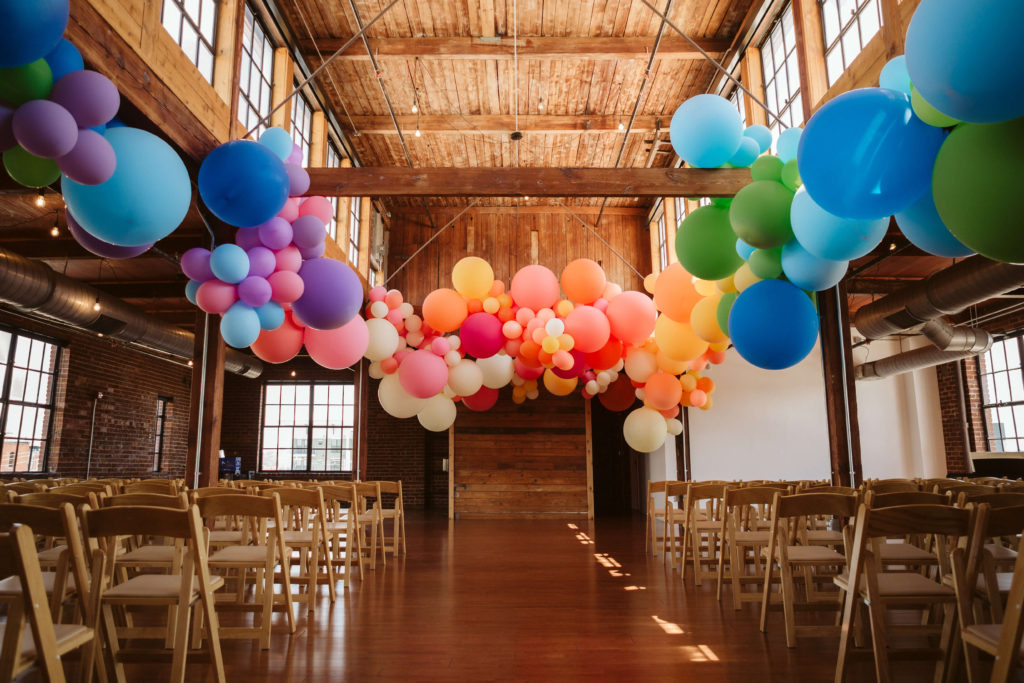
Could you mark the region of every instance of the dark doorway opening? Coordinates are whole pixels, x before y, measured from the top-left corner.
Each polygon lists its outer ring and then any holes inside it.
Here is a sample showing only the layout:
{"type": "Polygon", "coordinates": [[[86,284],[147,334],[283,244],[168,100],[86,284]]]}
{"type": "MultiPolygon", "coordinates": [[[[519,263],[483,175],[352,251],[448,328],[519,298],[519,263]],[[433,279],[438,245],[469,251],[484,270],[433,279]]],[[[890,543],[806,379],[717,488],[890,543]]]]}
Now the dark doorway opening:
{"type": "Polygon", "coordinates": [[[593,475],[595,516],[618,516],[631,514],[634,508],[633,481],[638,479],[637,467],[643,464],[643,460],[626,444],[622,431],[623,424],[628,411],[616,412],[609,411],[597,400],[591,400],[591,418],[593,453],[593,475]]]}

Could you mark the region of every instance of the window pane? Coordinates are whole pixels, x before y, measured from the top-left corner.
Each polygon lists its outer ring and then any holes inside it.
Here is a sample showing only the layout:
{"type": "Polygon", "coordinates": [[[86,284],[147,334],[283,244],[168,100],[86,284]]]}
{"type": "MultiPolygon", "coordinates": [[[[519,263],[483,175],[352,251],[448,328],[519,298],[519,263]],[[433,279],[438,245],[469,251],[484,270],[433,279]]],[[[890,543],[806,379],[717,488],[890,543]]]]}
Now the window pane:
{"type": "Polygon", "coordinates": [[[184,53],[197,67],[207,81],[212,82],[213,74],[213,56],[218,4],[217,0],[163,0],[162,24],[174,40],[181,46],[184,53]]]}
{"type": "Polygon", "coordinates": [[[0,330],[0,363],[7,363],[12,336],[10,332],[0,330]]]}

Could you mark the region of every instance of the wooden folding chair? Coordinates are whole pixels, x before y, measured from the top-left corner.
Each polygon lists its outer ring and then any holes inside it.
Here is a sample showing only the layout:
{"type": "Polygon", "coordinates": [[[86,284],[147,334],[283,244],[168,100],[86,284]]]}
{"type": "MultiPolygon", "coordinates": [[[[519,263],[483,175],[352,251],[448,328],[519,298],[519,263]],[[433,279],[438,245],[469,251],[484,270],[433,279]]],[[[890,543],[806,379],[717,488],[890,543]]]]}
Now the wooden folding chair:
{"type": "Polygon", "coordinates": [[[180,488],[175,480],[153,479],[129,484],[124,487],[124,493],[155,493],[169,495],[175,495],[180,492],[180,488]]]}
{"type": "Polygon", "coordinates": [[[357,565],[362,579],[364,570],[364,560],[356,523],[358,499],[353,482],[347,482],[342,484],[324,485],[320,487],[323,494],[327,516],[326,528],[330,546],[330,556],[336,577],[340,571],[344,588],[349,586],[353,564],[357,565]]]}
{"type": "Polygon", "coordinates": [[[381,535],[382,553],[391,552],[393,556],[398,554],[399,544],[401,547],[401,554],[405,554],[406,548],[404,504],[401,481],[389,481],[380,480],[366,483],[377,484],[379,493],[383,497],[378,499],[379,509],[381,520],[381,535]],[[385,535],[383,522],[391,519],[393,526],[393,535],[389,537],[385,535]],[[383,496],[393,497],[392,505],[388,507],[384,505],[383,496]]]}
{"type": "MultiPolygon", "coordinates": [[[[909,570],[925,571],[930,567],[936,566],[940,561],[931,547],[932,540],[929,536],[920,534],[897,539],[891,539],[878,545],[877,552],[879,561],[887,568],[900,567],[909,570]]],[[[948,493],[918,491],[896,492],[884,494],[877,494],[872,490],[865,497],[865,503],[871,508],[882,508],[899,506],[928,504],[935,505],[952,505],[952,496],[948,493]]]]}
{"type": "Polygon", "coordinates": [[[726,488],[725,484],[691,484],[687,486],[685,513],[685,528],[683,546],[681,553],[683,560],[681,575],[685,582],[687,560],[692,561],[695,585],[701,585],[704,578],[717,579],[717,564],[720,547],[721,521],[721,506],[726,488]]]}
{"type": "Polygon", "coordinates": [[[665,495],[665,488],[669,481],[647,481],[647,488],[645,528],[645,553],[649,552],[656,556],[659,548],[664,549],[667,543],[667,538],[658,535],[659,525],[664,529],[664,519],[668,505],[665,495]]]}
{"type": "Polygon", "coordinates": [[[740,610],[743,602],[755,602],[761,600],[762,589],[755,592],[744,591],[743,586],[752,584],[759,588],[765,576],[762,551],[769,543],[770,531],[761,527],[760,522],[764,513],[772,505],[776,492],[788,493],[792,488],[786,485],[763,485],[749,488],[726,488],[722,505],[721,533],[722,545],[718,558],[716,598],[721,602],[723,582],[727,579],[731,585],[734,609],[740,610]],[[729,568],[728,577],[725,572],[727,550],[729,568]]]}
{"type": "Polygon", "coordinates": [[[663,483],[663,507],[655,510],[654,520],[660,516],[663,521],[663,527],[660,539],[656,536],[648,536],[655,548],[659,541],[664,551],[664,558],[670,560],[672,568],[676,568],[679,551],[683,546],[683,541],[686,531],[685,497],[689,483],[678,481],[656,482],[663,483]]]}
{"type": "MultiPolygon", "coordinates": [[[[913,492],[921,490],[921,484],[909,479],[887,479],[885,480],[871,480],[865,483],[864,487],[866,491],[872,491],[878,494],[882,494],[906,492],[913,492]]],[[[931,489],[929,486],[929,493],[931,489]]]]}
{"type": "Polygon", "coordinates": [[[380,509],[380,490],[377,482],[354,482],[357,499],[357,515],[355,520],[357,531],[360,535],[360,547],[365,551],[369,552],[371,570],[375,569],[378,542],[380,538],[381,555],[382,563],[386,566],[387,560],[383,545],[383,519],[380,509]],[[367,529],[371,531],[369,541],[366,536],[367,529]]]}

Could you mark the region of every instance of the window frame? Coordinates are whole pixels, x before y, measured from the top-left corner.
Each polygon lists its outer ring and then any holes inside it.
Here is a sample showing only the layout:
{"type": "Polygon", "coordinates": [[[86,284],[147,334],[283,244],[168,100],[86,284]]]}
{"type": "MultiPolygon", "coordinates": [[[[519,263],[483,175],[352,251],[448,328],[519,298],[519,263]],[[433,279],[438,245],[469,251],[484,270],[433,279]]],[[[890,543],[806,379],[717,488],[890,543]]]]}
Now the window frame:
{"type": "Polygon", "coordinates": [[[241,45],[242,50],[238,96],[239,100],[239,111],[244,114],[245,119],[240,119],[247,130],[258,124],[253,136],[257,138],[268,128],[262,121],[271,112],[273,96],[273,72],[275,57],[275,45],[261,17],[252,8],[250,2],[244,2],[244,10],[243,31],[241,45]],[[250,90],[254,69],[260,82],[259,102],[254,102],[250,90]],[[261,35],[262,58],[258,65],[253,55],[257,32],[261,35]],[[269,74],[263,67],[269,53],[269,74]],[[245,24],[251,17],[252,23],[251,29],[245,24]],[[242,78],[246,73],[248,67],[248,77],[242,78]],[[263,95],[267,95],[264,103],[263,95]]]}
{"type": "Polygon", "coordinates": [[[979,354],[976,369],[980,398],[980,408],[986,447],[989,453],[1024,452],[1024,424],[1018,425],[1012,409],[1024,405],[1024,399],[1013,400],[1011,390],[1010,401],[991,401],[986,388],[986,377],[1004,372],[1008,374],[1015,370],[1020,376],[1020,381],[1024,385],[1024,329],[996,341],[990,349],[983,354],[979,354]],[[996,344],[1006,344],[1011,343],[1016,344],[1019,364],[1017,368],[1005,368],[1001,370],[989,370],[988,358],[996,344]],[[1005,449],[1006,436],[1002,433],[996,438],[989,427],[990,423],[996,424],[996,420],[990,420],[990,411],[994,414],[999,408],[1010,408],[1014,423],[1014,436],[1008,439],[1017,443],[1017,448],[1010,450],[1005,449]],[[1000,443],[999,449],[992,448],[995,441],[1000,443]]]}
{"type": "MultiPolygon", "coordinates": [[[[329,137],[327,142],[326,151],[326,168],[340,168],[342,156],[334,141],[329,137]]],[[[338,195],[328,198],[332,204],[333,210],[331,220],[326,227],[328,235],[337,242],[338,216],[340,204],[338,195]]]]}
{"type": "Polygon", "coordinates": [[[362,207],[363,197],[359,196],[350,197],[349,210],[349,231],[347,249],[346,251],[353,267],[358,270],[359,265],[358,261],[361,247],[362,211],[362,207]]]}
{"type": "MultiPolygon", "coordinates": [[[[55,419],[57,386],[60,379],[60,371],[64,344],[55,339],[16,328],[8,325],[0,324],[0,331],[11,334],[11,342],[6,360],[0,364],[5,367],[3,380],[0,384],[0,447],[7,442],[6,427],[11,403],[10,394],[14,368],[13,364],[19,338],[49,344],[52,348],[52,373],[45,370],[38,370],[51,376],[48,403],[39,403],[24,401],[12,401],[17,405],[48,411],[46,421],[45,436],[42,440],[42,450],[39,470],[26,469],[20,470],[13,467],[9,470],[3,470],[0,461],[0,470],[5,474],[36,474],[49,471],[49,459],[52,443],[54,417],[55,419]]],[[[21,442],[21,432],[19,427],[18,441],[21,442]]],[[[14,465],[18,462],[16,453],[14,465]]]]}
{"type": "MultiPolygon", "coordinates": [[[[290,131],[293,142],[302,149],[302,159],[300,165],[308,168],[312,144],[312,120],[315,109],[311,102],[304,93],[300,91],[292,98],[289,118],[290,122],[290,131]]],[[[298,87],[297,80],[293,86],[298,87]]]]}
{"type": "Polygon", "coordinates": [[[217,35],[220,3],[215,0],[197,0],[199,13],[198,17],[193,18],[186,9],[184,0],[163,0],[161,6],[160,20],[163,27],[190,61],[197,69],[206,81],[212,85],[214,81],[217,49],[217,35]],[[197,38],[194,56],[188,52],[183,44],[184,26],[186,22],[197,38]],[[167,26],[166,11],[168,3],[173,4],[178,13],[177,34],[172,33],[167,26]],[[211,59],[209,65],[210,71],[209,78],[203,73],[203,69],[200,65],[200,55],[204,45],[208,50],[211,59]],[[213,16],[210,37],[204,34],[202,28],[204,16],[204,10],[212,10],[213,16]]]}
{"type": "Polygon", "coordinates": [[[880,32],[883,24],[881,5],[880,0],[854,0],[855,8],[852,16],[844,21],[840,14],[840,0],[817,0],[819,5],[819,14],[821,21],[821,32],[824,49],[827,82],[830,87],[841,77],[872,38],[880,32]],[[866,37],[862,34],[862,18],[865,12],[873,7],[877,21],[877,28],[875,33],[866,37]],[[847,59],[845,38],[850,30],[856,30],[860,49],[847,59]],[[834,11],[834,15],[840,24],[834,40],[830,43],[827,33],[826,12],[834,11]],[[833,76],[832,71],[829,67],[829,57],[837,48],[839,52],[839,63],[842,68],[833,76]]]}
{"type": "MultiPolygon", "coordinates": [[[[773,140],[777,141],[779,134],[786,128],[802,126],[805,122],[802,106],[803,89],[799,71],[792,3],[788,2],[783,8],[773,22],[760,45],[762,80],[765,102],[779,117],[768,126],[773,133],[773,140]],[[787,95],[782,106],[779,106],[778,76],[783,71],[786,75],[787,95]],[[776,34],[783,50],[781,60],[776,58],[774,43],[776,34]],[[793,89],[790,76],[791,66],[796,78],[797,88],[793,89]],[[787,18],[789,26],[788,34],[792,40],[792,45],[787,45],[787,18]],[[770,60],[772,74],[767,73],[770,60]],[[782,125],[781,121],[786,121],[786,127],[782,125]]],[[[773,151],[777,142],[773,142],[773,151]]]]}
{"type": "Polygon", "coordinates": [[[656,220],[657,226],[658,253],[659,259],[659,272],[663,271],[669,266],[669,259],[667,239],[667,222],[664,207],[656,220]]]}
{"type": "Polygon", "coordinates": [[[170,416],[169,408],[173,403],[173,397],[158,395],[157,400],[158,411],[155,417],[154,438],[154,457],[153,472],[162,472],[165,439],[167,432],[167,427],[170,416]]]}
{"type": "MultiPolygon", "coordinates": [[[[351,380],[289,380],[268,380],[263,383],[261,394],[261,409],[258,451],[258,473],[278,473],[329,474],[351,475],[357,466],[356,437],[358,417],[358,398],[355,392],[355,383],[351,380]],[[271,385],[281,386],[309,386],[309,415],[305,430],[306,435],[305,446],[306,451],[305,460],[306,465],[305,469],[288,468],[264,469],[264,438],[267,427],[267,389],[271,385]],[[350,469],[344,469],[345,447],[340,447],[341,456],[338,469],[312,469],[313,457],[313,430],[317,428],[330,429],[330,425],[314,425],[315,389],[318,385],[323,386],[338,385],[350,387],[352,398],[352,425],[346,425],[343,418],[340,428],[342,432],[342,443],[344,443],[344,433],[346,429],[351,430],[352,440],[352,448],[348,449],[351,459],[350,469]]],[[[297,430],[303,429],[303,425],[289,426],[297,430]]],[[[343,409],[347,405],[343,400],[340,405],[343,409]]],[[[327,456],[325,455],[325,468],[327,464],[327,456]]],[[[280,446],[273,449],[280,451],[280,446]]],[[[277,428],[284,426],[278,423],[277,428]]],[[[290,464],[294,466],[294,458],[290,464]]]]}

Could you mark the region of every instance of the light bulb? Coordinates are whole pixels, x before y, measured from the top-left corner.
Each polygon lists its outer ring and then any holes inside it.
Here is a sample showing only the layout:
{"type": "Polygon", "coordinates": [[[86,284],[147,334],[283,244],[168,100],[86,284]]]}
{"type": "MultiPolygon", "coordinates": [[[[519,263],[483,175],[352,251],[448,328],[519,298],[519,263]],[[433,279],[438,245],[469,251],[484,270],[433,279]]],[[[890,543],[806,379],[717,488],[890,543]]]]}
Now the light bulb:
{"type": "Polygon", "coordinates": [[[524,196],[523,199],[525,200],[529,200],[529,196],[524,196]]]}
{"type": "Polygon", "coordinates": [[[418,112],[418,108],[416,104],[413,104],[411,108],[411,112],[413,113],[417,113],[418,112]]]}
{"type": "Polygon", "coordinates": [[[97,312],[101,310],[101,305],[99,299],[97,299],[94,303],[92,307],[93,310],[97,312]]]}
{"type": "Polygon", "coordinates": [[[44,207],[46,202],[45,195],[43,190],[39,190],[37,196],[35,200],[35,205],[40,208],[44,207]]]}
{"type": "Polygon", "coordinates": [[[623,123],[620,122],[618,125],[618,130],[622,131],[625,127],[623,123]]]}
{"type": "Polygon", "coordinates": [[[296,376],[296,371],[294,370],[293,369],[290,373],[291,378],[296,376]]]}
{"type": "Polygon", "coordinates": [[[53,237],[58,237],[59,235],[59,227],[55,224],[51,229],[49,234],[53,237]]]}
{"type": "Polygon", "coordinates": [[[889,245],[889,250],[892,251],[896,250],[897,246],[895,242],[891,242],[889,245]]]}
{"type": "Polygon", "coordinates": [[[415,131],[415,137],[421,137],[421,131],[417,128],[415,131]]]}
{"type": "Polygon", "coordinates": [[[187,362],[187,366],[189,367],[193,367],[194,365],[194,364],[193,360],[188,360],[187,362]]]}

